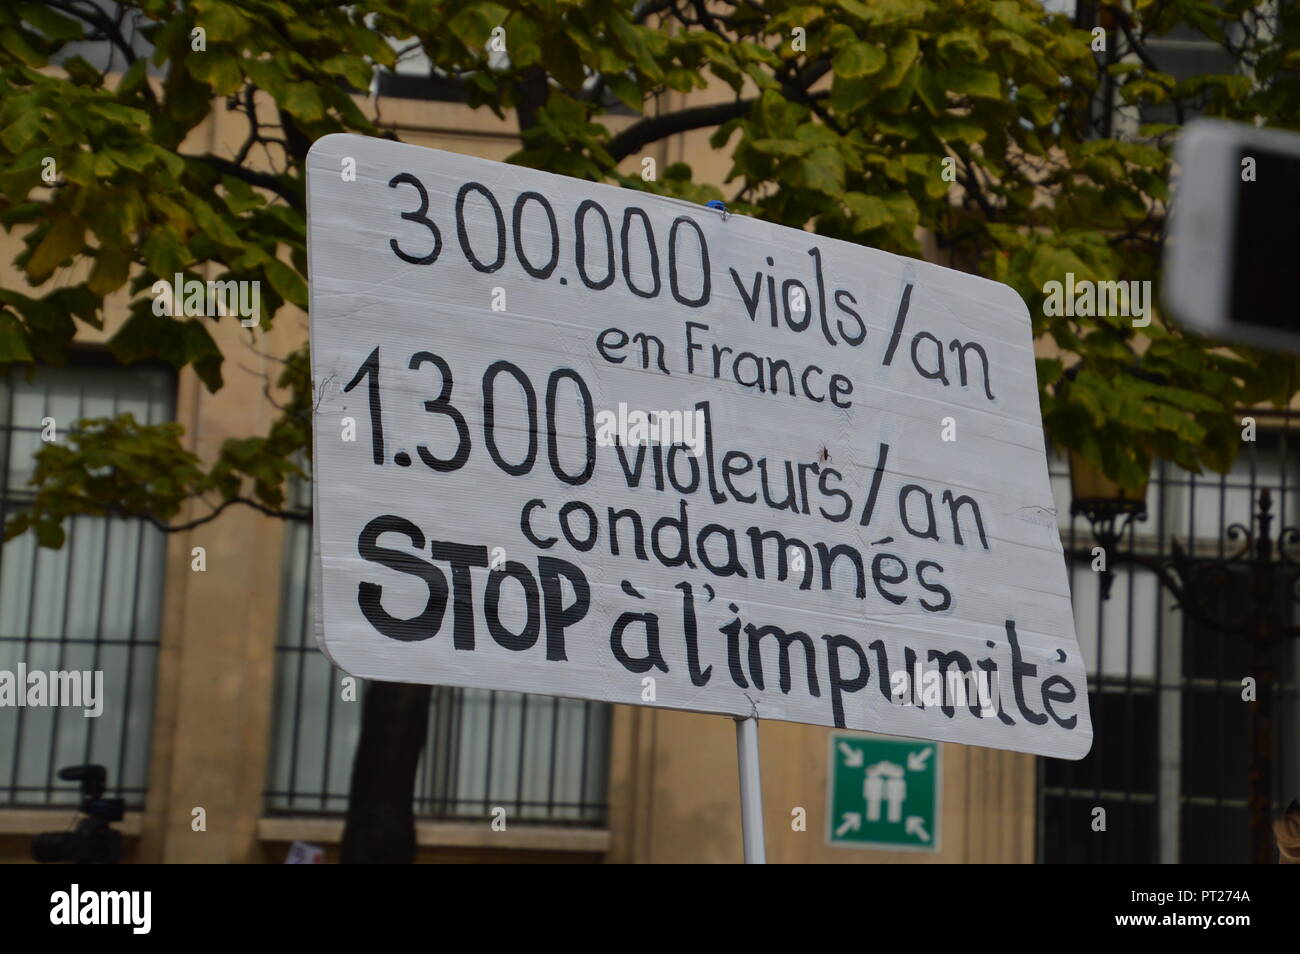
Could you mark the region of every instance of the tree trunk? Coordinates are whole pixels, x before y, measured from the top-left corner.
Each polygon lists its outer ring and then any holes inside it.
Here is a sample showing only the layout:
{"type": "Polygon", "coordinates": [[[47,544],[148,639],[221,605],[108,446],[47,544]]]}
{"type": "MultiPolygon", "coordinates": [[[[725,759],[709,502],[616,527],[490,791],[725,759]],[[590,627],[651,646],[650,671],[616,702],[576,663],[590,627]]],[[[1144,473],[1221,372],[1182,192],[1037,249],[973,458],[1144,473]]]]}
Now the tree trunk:
{"type": "MultiPolygon", "coordinates": [[[[340,858],[342,863],[412,863],[416,849],[413,807],[415,775],[425,738],[432,686],[374,682],[368,685],[363,708],[361,735],[356,750],[340,858]]],[[[546,71],[537,65],[527,70],[516,92],[517,100],[516,115],[521,134],[535,125],[538,109],[545,104],[549,94],[546,71]]]]}
{"type": "Polygon", "coordinates": [[[432,686],[375,681],[367,685],[363,706],[361,733],[354,760],[341,854],[341,863],[413,863],[416,847],[413,801],[416,772],[425,740],[432,686]]]}

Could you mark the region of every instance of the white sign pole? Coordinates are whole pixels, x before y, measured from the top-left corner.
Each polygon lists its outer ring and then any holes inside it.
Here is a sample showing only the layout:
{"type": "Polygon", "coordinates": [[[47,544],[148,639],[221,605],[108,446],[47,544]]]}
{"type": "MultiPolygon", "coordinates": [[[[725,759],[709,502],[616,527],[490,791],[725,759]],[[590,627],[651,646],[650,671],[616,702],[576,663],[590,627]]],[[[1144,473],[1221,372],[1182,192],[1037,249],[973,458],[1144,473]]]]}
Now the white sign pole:
{"type": "Polygon", "coordinates": [[[744,857],[745,864],[766,864],[758,738],[758,718],[752,717],[736,718],[737,745],[744,857]]]}
{"type": "MultiPolygon", "coordinates": [[[[742,819],[742,837],[745,864],[766,864],[759,747],[758,742],[758,720],[756,716],[736,719],[737,751],[742,819]]],[[[729,215],[721,202],[713,202],[708,206],[721,211],[724,223],[729,215]]]]}

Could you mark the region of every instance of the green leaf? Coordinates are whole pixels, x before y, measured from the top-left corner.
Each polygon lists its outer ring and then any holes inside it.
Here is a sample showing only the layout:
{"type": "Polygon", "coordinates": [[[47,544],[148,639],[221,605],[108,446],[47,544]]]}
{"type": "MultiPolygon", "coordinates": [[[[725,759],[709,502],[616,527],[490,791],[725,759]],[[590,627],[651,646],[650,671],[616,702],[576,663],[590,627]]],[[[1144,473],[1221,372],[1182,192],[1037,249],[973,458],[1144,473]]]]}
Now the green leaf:
{"type": "Polygon", "coordinates": [[[888,60],[885,52],[873,44],[859,41],[848,44],[837,51],[832,60],[832,65],[835,75],[847,78],[860,78],[874,74],[883,68],[888,60]]]}
{"type": "Polygon", "coordinates": [[[87,283],[90,290],[98,296],[105,296],[115,291],[127,282],[132,259],[125,250],[115,246],[109,246],[100,249],[96,255],[95,264],[87,283]]]}
{"type": "Polygon", "coordinates": [[[192,76],[208,84],[216,95],[228,95],[240,89],[245,81],[237,59],[215,49],[204,53],[196,53],[186,60],[192,76]]]}
{"type": "Polygon", "coordinates": [[[1000,100],[1004,98],[1002,81],[998,74],[990,70],[971,67],[953,67],[939,72],[939,79],[954,93],[980,98],[1000,100]]]}
{"type": "Polygon", "coordinates": [[[230,42],[248,32],[251,25],[242,13],[232,4],[215,0],[199,0],[195,4],[197,15],[195,25],[203,28],[207,35],[206,39],[209,44],[230,42]]]}
{"type": "Polygon", "coordinates": [[[981,62],[987,58],[988,54],[978,32],[973,29],[962,29],[942,35],[936,43],[936,50],[945,58],[952,57],[959,57],[981,62]]]}
{"type": "Polygon", "coordinates": [[[322,118],[324,114],[324,104],[320,91],[313,85],[306,83],[294,83],[289,86],[288,92],[283,101],[284,108],[296,118],[305,122],[310,122],[322,118]]]}
{"type": "Polygon", "coordinates": [[[647,97],[642,87],[631,78],[623,74],[617,73],[606,77],[606,85],[624,105],[638,113],[642,111],[647,97]]]}
{"type": "Polygon", "coordinates": [[[905,193],[896,193],[885,197],[883,200],[891,216],[906,228],[910,230],[919,221],[919,210],[911,196],[905,193]]]}
{"type": "Polygon", "coordinates": [[[32,355],[28,347],[27,335],[21,322],[13,315],[5,310],[0,310],[0,368],[9,363],[32,360],[32,355]]]}
{"type": "Polygon", "coordinates": [[[200,199],[194,198],[191,203],[190,208],[197,226],[208,238],[220,245],[230,248],[240,248],[243,243],[224,218],[217,214],[207,203],[200,199]]]}
{"type": "Polygon", "coordinates": [[[812,147],[807,143],[796,140],[782,139],[758,139],[749,144],[751,148],[765,155],[780,156],[801,156],[809,152],[812,147]]]}
{"type": "Polygon", "coordinates": [[[51,9],[43,3],[21,3],[17,9],[21,18],[34,26],[47,38],[57,41],[66,41],[82,39],[83,30],[80,22],[51,9]]]}
{"type": "Polygon", "coordinates": [[[836,114],[852,114],[872,101],[880,87],[877,81],[866,79],[848,79],[838,75],[834,77],[832,85],[831,102],[836,114]]]}
{"type": "Polygon", "coordinates": [[[914,31],[908,30],[903,32],[898,42],[891,46],[888,53],[888,67],[877,80],[879,89],[892,89],[899,85],[917,60],[919,53],[919,38],[914,31]]]}
{"type": "Polygon", "coordinates": [[[35,532],[39,546],[56,550],[61,548],[65,542],[66,536],[61,526],[57,523],[42,520],[33,523],[32,528],[35,532]]]}
{"type": "Polygon", "coordinates": [[[371,82],[373,68],[363,59],[356,56],[340,54],[329,58],[320,65],[322,69],[333,74],[342,76],[355,88],[363,90],[367,89],[371,82]]]}
{"type": "Polygon", "coordinates": [[[7,51],[19,61],[29,67],[38,68],[46,65],[47,59],[30,41],[27,32],[16,26],[6,25],[0,32],[0,47],[7,51]]]}
{"type": "Polygon", "coordinates": [[[844,181],[844,162],[838,151],[831,148],[818,148],[800,162],[800,174],[805,187],[837,198],[843,193],[844,181]]]}
{"type": "Polygon", "coordinates": [[[277,259],[273,259],[265,266],[267,277],[275,291],[288,301],[303,308],[307,307],[308,297],[306,285],[300,275],[277,259]]]}
{"type": "Polygon", "coordinates": [[[26,270],[31,278],[38,281],[47,277],[55,268],[81,250],[84,244],[85,221],[75,216],[65,214],[57,218],[27,263],[26,270]]]}
{"type": "Polygon", "coordinates": [[[448,22],[447,27],[454,36],[461,41],[468,50],[476,54],[482,54],[494,28],[501,25],[502,17],[493,15],[492,11],[484,4],[471,4],[462,9],[448,22]]]}
{"type": "Polygon", "coordinates": [[[127,364],[158,357],[178,369],[190,364],[211,391],[220,389],[222,354],[204,325],[208,319],[191,318],[183,319],[153,314],[151,302],[143,300],[133,305],[131,316],[108,342],[109,347],[120,362],[127,364]]]}
{"type": "Polygon", "coordinates": [[[239,215],[251,209],[257,208],[265,204],[265,198],[244,181],[233,176],[223,175],[221,181],[226,192],[225,201],[227,206],[233,214],[239,215]]]}
{"type": "Polygon", "coordinates": [[[15,154],[21,152],[26,145],[34,139],[39,132],[44,118],[43,111],[40,107],[32,106],[20,111],[17,118],[0,132],[0,141],[10,152],[15,154]]]}
{"type": "Polygon", "coordinates": [[[960,118],[938,120],[932,124],[934,134],[945,141],[952,142],[976,143],[984,141],[987,136],[987,129],[982,125],[974,121],[960,118]]]}
{"type": "Polygon", "coordinates": [[[1116,141],[1114,145],[1117,153],[1124,159],[1137,165],[1149,168],[1162,168],[1166,162],[1166,156],[1160,149],[1139,143],[1120,141],[1116,141]]]}
{"type": "Polygon", "coordinates": [[[919,19],[927,13],[928,4],[912,0],[871,0],[867,3],[856,0],[838,0],[838,5],[847,12],[859,19],[869,23],[878,25],[909,22],[919,19]]]}
{"type": "Polygon", "coordinates": [[[141,250],[151,273],[169,281],[175,273],[183,270],[189,257],[178,234],[170,227],[160,226],[152,229],[142,245],[141,250]]]}
{"type": "Polygon", "coordinates": [[[98,114],[115,122],[137,127],[140,131],[147,130],[150,120],[149,114],[145,110],[127,106],[120,103],[108,102],[95,103],[95,109],[98,114]]]}
{"type": "Polygon", "coordinates": [[[859,192],[849,192],[844,195],[844,202],[852,217],[852,224],[855,230],[859,232],[874,229],[891,223],[893,218],[886,203],[877,196],[864,194],[859,192]]]}

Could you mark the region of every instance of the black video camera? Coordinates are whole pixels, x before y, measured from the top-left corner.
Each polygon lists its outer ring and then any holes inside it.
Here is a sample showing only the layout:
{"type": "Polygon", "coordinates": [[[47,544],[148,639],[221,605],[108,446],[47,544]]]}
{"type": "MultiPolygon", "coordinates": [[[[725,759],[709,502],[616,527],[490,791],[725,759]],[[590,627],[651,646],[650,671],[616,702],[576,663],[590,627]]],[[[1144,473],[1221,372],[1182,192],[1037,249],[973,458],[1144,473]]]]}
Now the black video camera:
{"type": "Polygon", "coordinates": [[[109,827],[110,822],[122,821],[126,805],[122,798],[104,798],[107,774],[103,765],[88,764],[63,768],[57,773],[60,780],[81,782],[81,811],[85,816],[72,831],[38,833],[32,843],[32,857],[39,863],[115,864],[121,861],[122,833],[109,827]]]}

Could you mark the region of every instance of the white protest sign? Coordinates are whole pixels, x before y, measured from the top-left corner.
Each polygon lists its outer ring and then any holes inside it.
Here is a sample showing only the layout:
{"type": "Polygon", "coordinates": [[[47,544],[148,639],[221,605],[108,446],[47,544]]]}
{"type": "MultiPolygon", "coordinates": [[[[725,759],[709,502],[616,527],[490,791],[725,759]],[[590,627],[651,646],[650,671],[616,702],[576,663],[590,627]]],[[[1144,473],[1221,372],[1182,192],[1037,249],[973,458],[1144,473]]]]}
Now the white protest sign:
{"type": "Polygon", "coordinates": [[[1086,687],[1048,479],[1027,308],[1011,288],[964,273],[688,203],[389,141],[334,134],[315,143],[308,160],[311,345],[315,386],[314,481],[318,641],[347,673],[374,679],[508,690],[777,719],[1081,758],[1092,744],[1086,687]]]}

